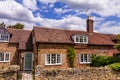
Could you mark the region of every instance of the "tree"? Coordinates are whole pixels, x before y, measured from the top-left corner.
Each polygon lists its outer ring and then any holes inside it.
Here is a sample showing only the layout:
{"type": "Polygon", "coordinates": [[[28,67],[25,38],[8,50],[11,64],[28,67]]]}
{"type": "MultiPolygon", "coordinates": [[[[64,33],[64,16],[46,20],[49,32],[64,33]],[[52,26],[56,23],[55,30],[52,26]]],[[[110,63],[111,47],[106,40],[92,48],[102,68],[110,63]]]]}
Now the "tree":
{"type": "Polygon", "coordinates": [[[0,22],[0,28],[5,28],[6,25],[5,25],[3,21],[1,24],[0,22]]]}
{"type": "Polygon", "coordinates": [[[120,33],[118,36],[118,40],[116,45],[113,47],[118,50],[120,54],[120,33]]]}
{"type": "Polygon", "coordinates": [[[12,28],[19,29],[23,29],[24,27],[24,25],[19,23],[18,23],[17,24],[8,26],[8,28],[12,28]]]}

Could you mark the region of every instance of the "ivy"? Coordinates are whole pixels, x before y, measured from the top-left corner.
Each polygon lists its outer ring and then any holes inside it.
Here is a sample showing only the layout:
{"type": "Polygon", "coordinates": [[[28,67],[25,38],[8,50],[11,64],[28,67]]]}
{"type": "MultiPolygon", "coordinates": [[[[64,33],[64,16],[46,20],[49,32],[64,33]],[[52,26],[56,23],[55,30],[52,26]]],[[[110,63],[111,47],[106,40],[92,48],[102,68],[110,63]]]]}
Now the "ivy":
{"type": "Polygon", "coordinates": [[[120,54],[120,33],[118,36],[118,40],[116,45],[113,47],[118,50],[120,54]]]}
{"type": "Polygon", "coordinates": [[[74,48],[69,47],[67,51],[68,54],[67,55],[69,63],[70,68],[71,67],[74,67],[75,65],[74,64],[76,56],[76,54],[74,48]]]}

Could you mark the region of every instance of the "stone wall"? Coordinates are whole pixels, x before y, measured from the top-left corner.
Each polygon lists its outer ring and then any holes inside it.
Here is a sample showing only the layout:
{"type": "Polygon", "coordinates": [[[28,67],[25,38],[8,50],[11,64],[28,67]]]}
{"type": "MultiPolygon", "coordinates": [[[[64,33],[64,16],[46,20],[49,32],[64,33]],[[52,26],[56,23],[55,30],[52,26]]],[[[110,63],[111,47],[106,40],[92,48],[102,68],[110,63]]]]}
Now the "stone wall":
{"type": "Polygon", "coordinates": [[[0,80],[17,80],[17,72],[20,68],[20,67],[16,65],[12,65],[7,68],[1,69],[0,70],[0,80]]]}
{"type": "Polygon", "coordinates": [[[38,66],[35,67],[35,80],[120,80],[120,72],[118,72],[114,71],[109,68],[105,67],[95,68],[89,68],[91,67],[85,68],[76,68],[60,69],[44,69],[43,66],[38,65],[38,66]]]}

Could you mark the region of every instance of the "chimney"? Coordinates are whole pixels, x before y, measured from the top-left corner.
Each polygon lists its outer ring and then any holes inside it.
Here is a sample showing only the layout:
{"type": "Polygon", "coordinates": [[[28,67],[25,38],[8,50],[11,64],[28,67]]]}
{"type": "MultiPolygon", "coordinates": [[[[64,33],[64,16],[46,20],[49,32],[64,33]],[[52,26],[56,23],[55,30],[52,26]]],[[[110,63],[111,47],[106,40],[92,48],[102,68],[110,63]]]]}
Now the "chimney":
{"type": "Polygon", "coordinates": [[[92,16],[88,16],[88,18],[86,22],[87,22],[87,32],[92,33],[93,31],[93,26],[94,20],[93,22],[92,16]]]}

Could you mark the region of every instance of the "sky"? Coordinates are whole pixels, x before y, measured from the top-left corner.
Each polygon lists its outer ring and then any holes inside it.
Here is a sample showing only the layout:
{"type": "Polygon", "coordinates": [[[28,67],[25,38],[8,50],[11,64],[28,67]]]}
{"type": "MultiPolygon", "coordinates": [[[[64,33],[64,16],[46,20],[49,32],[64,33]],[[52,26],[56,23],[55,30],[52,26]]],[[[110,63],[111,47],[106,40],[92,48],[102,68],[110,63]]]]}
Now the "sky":
{"type": "Polygon", "coordinates": [[[115,34],[120,34],[120,1],[118,0],[0,0],[0,23],[4,22],[7,25],[13,25],[17,23],[19,23],[24,24],[25,28],[23,29],[32,30],[34,26],[53,28],[56,28],[74,30],[81,30],[86,31],[86,20],[88,15],[91,15],[94,21],[94,32],[104,33],[115,34]]]}

